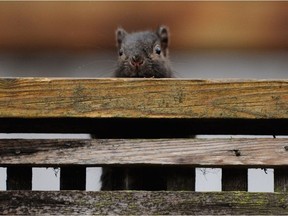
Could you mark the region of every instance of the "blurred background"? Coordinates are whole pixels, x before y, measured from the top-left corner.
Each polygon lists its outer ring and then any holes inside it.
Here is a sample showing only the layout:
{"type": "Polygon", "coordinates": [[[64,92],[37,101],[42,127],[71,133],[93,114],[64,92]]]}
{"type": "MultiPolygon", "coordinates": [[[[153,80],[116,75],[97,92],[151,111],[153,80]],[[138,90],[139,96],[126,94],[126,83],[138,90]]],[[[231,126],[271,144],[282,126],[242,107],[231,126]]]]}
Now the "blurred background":
{"type": "Polygon", "coordinates": [[[0,76],[12,77],[19,76],[74,77],[111,77],[116,66],[117,56],[115,45],[115,29],[120,26],[129,31],[156,29],[160,23],[169,26],[171,33],[170,56],[176,77],[187,78],[267,78],[271,79],[288,78],[288,2],[146,2],[89,2],[0,2],[0,76]]]}
{"type": "MultiPolygon", "coordinates": [[[[180,78],[238,78],[277,79],[288,78],[288,2],[149,2],[98,2],[0,2],[0,77],[111,77],[116,66],[117,58],[115,35],[115,29],[120,26],[129,31],[156,29],[158,25],[163,24],[169,26],[171,34],[170,55],[175,75],[180,78]]],[[[59,190],[59,173],[51,168],[33,168],[33,190],[59,190]]],[[[196,174],[196,191],[210,191],[221,190],[221,169],[206,169],[198,168],[196,174]]],[[[248,176],[249,180],[248,191],[273,191],[273,170],[264,171],[259,169],[249,169],[248,176]]],[[[77,135],[0,134],[0,138],[90,138],[89,134],[77,135]]],[[[99,190],[99,168],[88,168],[87,173],[87,190],[99,190]]],[[[0,168],[0,190],[5,190],[6,168],[0,168]]]]}

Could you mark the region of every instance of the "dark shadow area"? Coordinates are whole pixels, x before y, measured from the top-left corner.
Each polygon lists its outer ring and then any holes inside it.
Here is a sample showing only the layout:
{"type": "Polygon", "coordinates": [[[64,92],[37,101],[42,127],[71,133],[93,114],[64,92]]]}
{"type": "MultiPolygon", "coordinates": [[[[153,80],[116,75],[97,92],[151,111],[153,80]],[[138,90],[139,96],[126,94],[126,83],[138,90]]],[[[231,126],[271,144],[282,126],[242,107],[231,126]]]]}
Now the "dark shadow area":
{"type": "Polygon", "coordinates": [[[172,137],[176,138],[187,137],[193,137],[194,134],[204,134],[219,135],[223,134],[252,135],[288,135],[288,119],[275,119],[271,120],[267,119],[248,120],[240,119],[125,119],[121,118],[111,119],[105,119],[65,118],[31,119],[0,118],[0,129],[2,133],[89,133],[93,134],[98,138],[168,138],[172,137]]]}

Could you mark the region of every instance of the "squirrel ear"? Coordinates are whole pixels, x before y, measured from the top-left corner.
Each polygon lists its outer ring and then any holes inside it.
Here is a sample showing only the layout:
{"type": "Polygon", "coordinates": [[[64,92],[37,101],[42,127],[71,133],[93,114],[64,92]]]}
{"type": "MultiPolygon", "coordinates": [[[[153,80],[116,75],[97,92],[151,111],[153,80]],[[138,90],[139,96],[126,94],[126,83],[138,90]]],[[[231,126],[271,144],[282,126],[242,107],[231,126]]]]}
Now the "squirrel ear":
{"type": "Polygon", "coordinates": [[[167,26],[165,26],[161,25],[157,30],[156,33],[160,39],[161,43],[162,50],[163,49],[167,50],[166,49],[168,48],[169,38],[169,30],[167,26]]]}
{"type": "Polygon", "coordinates": [[[116,38],[117,46],[120,47],[122,42],[124,38],[127,34],[127,32],[122,28],[118,28],[116,31],[116,38]]]}

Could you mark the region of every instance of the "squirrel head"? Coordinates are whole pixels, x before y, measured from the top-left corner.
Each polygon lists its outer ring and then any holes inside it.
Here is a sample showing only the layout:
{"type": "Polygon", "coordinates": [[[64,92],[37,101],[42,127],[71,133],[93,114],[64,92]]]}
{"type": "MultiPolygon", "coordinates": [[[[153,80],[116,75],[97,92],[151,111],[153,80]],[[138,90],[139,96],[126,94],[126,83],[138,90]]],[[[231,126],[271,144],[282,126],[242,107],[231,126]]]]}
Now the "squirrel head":
{"type": "Polygon", "coordinates": [[[128,33],[122,28],[118,28],[116,31],[116,39],[118,51],[118,67],[115,76],[118,77],[154,77],[158,78],[167,77],[171,77],[171,73],[170,64],[168,58],[169,29],[165,26],[161,26],[155,31],[146,31],[140,32],[128,33]]]}

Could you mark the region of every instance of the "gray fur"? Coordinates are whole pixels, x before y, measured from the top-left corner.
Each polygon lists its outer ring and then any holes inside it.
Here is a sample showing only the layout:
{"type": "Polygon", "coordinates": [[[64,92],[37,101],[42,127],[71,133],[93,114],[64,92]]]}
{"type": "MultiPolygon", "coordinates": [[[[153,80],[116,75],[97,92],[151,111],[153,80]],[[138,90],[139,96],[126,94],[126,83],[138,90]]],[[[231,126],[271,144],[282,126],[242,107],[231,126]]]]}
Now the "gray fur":
{"type": "Polygon", "coordinates": [[[168,49],[169,33],[168,28],[164,26],[160,26],[155,32],[150,31],[146,31],[131,33],[127,33],[124,29],[120,28],[116,30],[116,38],[119,55],[118,62],[117,68],[115,72],[115,77],[133,77],[152,78],[150,77],[159,78],[167,78],[172,77],[172,72],[168,55],[168,49]],[[157,54],[156,50],[156,46],[161,47],[161,53],[157,54]]]}

